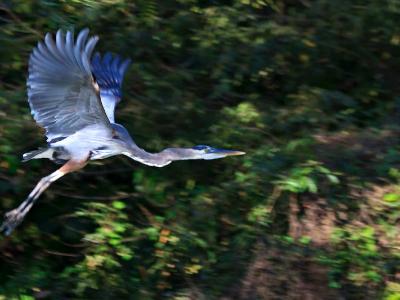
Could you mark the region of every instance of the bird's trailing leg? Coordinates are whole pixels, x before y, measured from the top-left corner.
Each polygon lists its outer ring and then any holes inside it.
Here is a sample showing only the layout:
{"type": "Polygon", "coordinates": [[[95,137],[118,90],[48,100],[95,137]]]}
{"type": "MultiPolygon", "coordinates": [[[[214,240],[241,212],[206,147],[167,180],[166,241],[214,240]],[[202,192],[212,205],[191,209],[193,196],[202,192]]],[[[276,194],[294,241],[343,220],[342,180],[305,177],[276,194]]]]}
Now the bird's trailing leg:
{"type": "Polygon", "coordinates": [[[5,218],[0,228],[0,232],[4,232],[4,234],[9,235],[14,229],[17,226],[22,222],[25,216],[29,211],[38,198],[50,185],[52,183],[66,174],[72,172],[81,168],[86,164],[86,160],[84,161],[73,161],[71,160],[64,164],[61,168],[40,180],[32,191],[28,196],[25,201],[20,204],[16,209],[10,211],[5,214],[5,218]]]}

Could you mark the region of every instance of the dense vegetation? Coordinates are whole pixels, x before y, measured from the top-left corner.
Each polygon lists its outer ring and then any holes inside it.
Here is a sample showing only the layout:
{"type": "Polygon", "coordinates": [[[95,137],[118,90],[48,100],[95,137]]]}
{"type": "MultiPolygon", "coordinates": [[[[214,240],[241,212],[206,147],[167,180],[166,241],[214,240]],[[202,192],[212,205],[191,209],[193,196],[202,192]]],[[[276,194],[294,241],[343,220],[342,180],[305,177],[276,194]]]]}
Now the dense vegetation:
{"type": "Polygon", "coordinates": [[[84,170],[61,179],[46,192],[22,225],[11,236],[0,239],[0,299],[328,299],[400,299],[400,145],[400,3],[396,0],[313,0],[233,0],[229,1],[75,0],[5,0],[0,3],[0,212],[5,212],[21,202],[40,178],[55,170],[56,166],[49,161],[20,162],[21,154],[44,144],[43,132],[32,120],[26,98],[25,85],[29,52],[47,31],[88,27],[101,38],[97,50],[112,50],[134,61],[125,79],[123,100],[117,112],[117,120],[128,128],[139,145],[150,151],[158,151],[165,147],[204,144],[247,151],[246,156],[214,161],[189,161],[174,163],[162,169],[147,167],[125,158],[119,157],[89,164],[84,170]]]}

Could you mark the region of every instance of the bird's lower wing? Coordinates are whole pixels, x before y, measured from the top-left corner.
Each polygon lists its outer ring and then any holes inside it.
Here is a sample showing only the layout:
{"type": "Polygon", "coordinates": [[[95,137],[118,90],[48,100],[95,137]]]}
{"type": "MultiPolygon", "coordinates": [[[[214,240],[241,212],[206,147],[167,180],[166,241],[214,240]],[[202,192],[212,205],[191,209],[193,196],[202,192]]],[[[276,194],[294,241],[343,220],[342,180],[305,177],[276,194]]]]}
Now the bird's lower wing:
{"type": "Polygon", "coordinates": [[[115,123],[114,115],[115,107],[119,103],[122,94],[121,89],[124,75],[131,62],[130,59],[121,60],[120,56],[113,56],[111,53],[107,52],[102,59],[99,53],[95,53],[91,61],[92,71],[100,88],[101,101],[110,122],[115,123]]]}

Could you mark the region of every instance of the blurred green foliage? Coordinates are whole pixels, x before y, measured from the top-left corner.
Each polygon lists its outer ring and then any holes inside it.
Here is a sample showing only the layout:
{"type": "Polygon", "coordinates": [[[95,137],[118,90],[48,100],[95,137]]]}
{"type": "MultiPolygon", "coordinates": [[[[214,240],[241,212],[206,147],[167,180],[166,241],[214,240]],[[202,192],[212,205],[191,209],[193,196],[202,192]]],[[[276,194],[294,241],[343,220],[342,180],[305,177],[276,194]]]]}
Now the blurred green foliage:
{"type": "MultiPolygon", "coordinates": [[[[400,210],[400,159],[399,152],[400,90],[400,2],[396,0],[374,1],[317,0],[313,1],[265,0],[200,1],[106,0],[31,0],[23,1],[5,0],[0,3],[0,175],[1,211],[5,212],[19,204],[38,180],[56,168],[50,161],[20,162],[21,154],[44,144],[43,132],[32,120],[26,98],[25,83],[29,53],[46,32],[54,32],[59,28],[78,30],[87,27],[100,36],[98,51],[110,50],[134,60],[124,82],[124,98],[117,111],[117,120],[128,128],[139,145],[150,151],[160,151],[163,147],[205,144],[247,151],[247,156],[215,161],[183,161],[158,170],[119,157],[92,163],[79,173],[69,175],[53,185],[40,200],[26,220],[13,235],[0,241],[0,299],[218,299],[273,299],[250,280],[250,266],[258,260],[260,243],[269,249],[278,248],[284,261],[296,261],[303,273],[313,272],[302,265],[309,260],[317,263],[327,281],[323,287],[344,299],[400,299],[400,210]],[[330,220],[322,214],[313,219],[309,216],[315,206],[330,214],[330,220]],[[251,298],[244,289],[249,284],[257,295],[251,298]]],[[[289,284],[273,291],[276,299],[292,298],[287,293],[289,284]]],[[[266,283],[286,276],[286,269],[268,277],[266,283]]],[[[271,259],[273,266],[281,262],[271,259]]]]}

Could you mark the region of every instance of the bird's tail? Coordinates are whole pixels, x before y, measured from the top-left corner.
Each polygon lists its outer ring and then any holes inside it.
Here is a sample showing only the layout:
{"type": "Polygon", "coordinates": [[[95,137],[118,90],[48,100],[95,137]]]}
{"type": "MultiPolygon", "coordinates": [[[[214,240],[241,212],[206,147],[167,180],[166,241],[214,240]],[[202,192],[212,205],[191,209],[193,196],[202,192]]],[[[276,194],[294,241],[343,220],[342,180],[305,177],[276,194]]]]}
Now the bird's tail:
{"type": "Polygon", "coordinates": [[[32,159],[38,159],[45,158],[52,159],[53,157],[54,149],[50,148],[39,148],[39,149],[23,154],[23,157],[22,162],[25,162],[32,159]]]}

